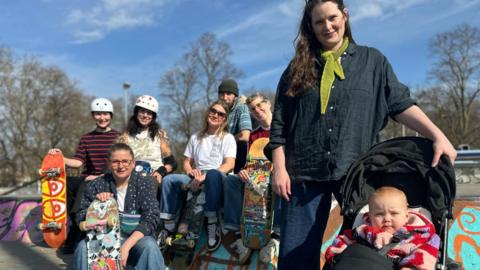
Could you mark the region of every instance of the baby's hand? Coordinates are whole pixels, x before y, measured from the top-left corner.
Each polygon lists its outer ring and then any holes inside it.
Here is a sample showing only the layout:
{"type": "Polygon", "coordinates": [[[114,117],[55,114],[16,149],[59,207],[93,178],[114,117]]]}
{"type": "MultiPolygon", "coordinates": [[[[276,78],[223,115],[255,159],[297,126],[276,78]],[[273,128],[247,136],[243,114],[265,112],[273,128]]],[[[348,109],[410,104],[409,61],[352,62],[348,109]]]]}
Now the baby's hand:
{"type": "Polygon", "coordinates": [[[384,247],[386,245],[390,243],[393,237],[393,236],[391,233],[387,232],[380,232],[382,233],[378,233],[374,243],[375,248],[380,249],[384,247]]]}

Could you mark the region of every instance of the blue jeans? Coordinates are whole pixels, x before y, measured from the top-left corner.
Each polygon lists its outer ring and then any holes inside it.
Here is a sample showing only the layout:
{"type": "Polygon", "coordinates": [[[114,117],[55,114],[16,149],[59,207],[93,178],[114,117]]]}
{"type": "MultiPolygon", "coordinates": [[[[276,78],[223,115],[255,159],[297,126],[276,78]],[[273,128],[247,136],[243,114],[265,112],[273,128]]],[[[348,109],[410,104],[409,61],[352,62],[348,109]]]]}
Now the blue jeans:
{"type": "Polygon", "coordinates": [[[320,269],[320,257],[323,234],[326,227],[330,211],[332,196],[332,192],[336,192],[338,183],[308,181],[300,183],[292,183],[290,201],[282,200],[280,246],[278,266],[278,270],[303,269],[320,269]]]}
{"type": "MultiPolygon", "coordinates": [[[[164,260],[156,242],[153,237],[149,236],[145,236],[137,242],[137,244],[130,250],[129,255],[127,261],[127,266],[139,270],[152,270],[157,269],[161,270],[165,269],[164,260]]],[[[86,240],[82,239],[78,244],[75,250],[74,255],[74,269],[79,270],[84,270],[88,269],[86,240]]]]}
{"type": "MultiPolygon", "coordinates": [[[[189,176],[181,174],[172,174],[165,177],[162,182],[162,194],[160,206],[160,217],[163,219],[174,219],[181,206],[187,192],[181,189],[182,184],[187,184],[192,180],[189,176]]],[[[214,217],[223,205],[223,187],[222,183],[224,178],[226,177],[224,173],[214,169],[207,171],[204,183],[205,197],[206,201],[204,207],[205,217],[214,217]]]]}
{"type": "MultiPolygon", "coordinates": [[[[240,227],[241,218],[243,202],[244,186],[245,185],[240,179],[238,175],[228,175],[224,180],[223,184],[224,190],[224,197],[228,199],[224,203],[224,228],[228,230],[234,231],[238,231],[240,227]]],[[[281,201],[280,197],[275,194],[274,197],[274,207],[273,230],[276,234],[280,235],[280,224],[281,216],[280,218],[281,201]]]]}

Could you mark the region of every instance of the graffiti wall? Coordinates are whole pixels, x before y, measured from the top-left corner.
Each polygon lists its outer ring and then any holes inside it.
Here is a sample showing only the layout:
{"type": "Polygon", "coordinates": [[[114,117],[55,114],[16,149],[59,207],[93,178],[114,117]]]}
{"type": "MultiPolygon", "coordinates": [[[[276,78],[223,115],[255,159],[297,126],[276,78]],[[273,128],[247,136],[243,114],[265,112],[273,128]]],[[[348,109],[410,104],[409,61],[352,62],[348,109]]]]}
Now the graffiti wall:
{"type": "Polygon", "coordinates": [[[458,199],[455,203],[455,218],[449,229],[449,233],[448,254],[450,258],[462,263],[464,269],[480,269],[480,199],[476,201],[460,201],[458,199]]]}
{"type": "Polygon", "coordinates": [[[37,224],[41,221],[41,201],[40,197],[36,198],[23,198],[8,197],[4,198],[0,198],[0,241],[20,241],[26,243],[30,243],[39,244],[43,242],[43,236],[37,228],[37,224]]]}
{"type": "MultiPolygon", "coordinates": [[[[475,270],[480,269],[480,197],[475,199],[456,199],[454,207],[454,218],[449,227],[449,232],[447,252],[450,258],[460,263],[465,270],[475,270]]],[[[6,198],[0,198],[0,241],[21,241],[25,243],[43,244],[43,237],[37,226],[41,219],[41,198],[20,198],[8,197],[6,198]]],[[[333,204],[322,247],[322,254],[338,233],[340,229],[342,222],[338,205],[333,204]]]]}

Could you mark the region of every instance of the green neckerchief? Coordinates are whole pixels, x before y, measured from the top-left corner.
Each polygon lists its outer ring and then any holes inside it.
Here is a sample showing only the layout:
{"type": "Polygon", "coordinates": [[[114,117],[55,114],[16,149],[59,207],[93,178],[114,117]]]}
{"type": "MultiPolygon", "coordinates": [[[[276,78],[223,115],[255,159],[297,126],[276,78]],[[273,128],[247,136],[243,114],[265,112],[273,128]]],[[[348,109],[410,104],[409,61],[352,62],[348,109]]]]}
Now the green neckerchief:
{"type": "Polygon", "coordinates": [[[342,67],[338,60],[347,48],[349,44],[348,38],[344,38],[341,46],[336,52],[330,51],[322,51],[321,56],[325,62],[321,80],[320,89],[320,96],[321,114],[325,114],[332,86],[336,75],[338,76],[340,80],[346,79],[342,67]]]}

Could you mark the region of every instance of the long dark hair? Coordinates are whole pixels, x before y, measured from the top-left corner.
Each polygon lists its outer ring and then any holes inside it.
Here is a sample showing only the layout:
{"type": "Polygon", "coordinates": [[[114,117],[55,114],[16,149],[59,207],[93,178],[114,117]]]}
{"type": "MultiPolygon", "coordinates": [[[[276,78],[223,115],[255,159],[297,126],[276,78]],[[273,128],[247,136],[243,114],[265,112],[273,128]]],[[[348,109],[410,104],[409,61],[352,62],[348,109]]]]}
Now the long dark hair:
{"type": "MultiPolygon", "coordinates": [[[[289,76],[291,79],[287,95],[292,97],[302,93],[307,89],[314,86],[318,78],[317,72],[315,68],[315,58],[318,53],[322,49],[322,45],[318,41],[313,30],[313,26],[311,24],[312,18],[311,14],[314,7],[318,4],[328,2],[332,2],[336,4],[344,16],[348,18],[348,14],[344,13],[345,6],[342,0],[309,0],[306,3],[296,39],[295,40],[295,55],[290,64],[289,76]]],[[[355,43],[353,39],[349,20],[347,20],[345,24],[345,31],[344,36],[348,38],[350,43],[355,43]]]]}
{"type": "MultiPolygon", "coordinates": [[[[130,118],[127,127],[127,131],[129,135],[129,136],[133,137],[141,132],[144,128],[139,122],[137,118],[138,113],[141,108],[135,105],[134,109],[134,113],[130,118]]],[[[153,141],[157,135],[158,135],[161,128],[160,124],[156,121],[157,114],[153,112],[152,119],[152,120],[148,126],[148,128],[149,134],[152,140],[153,141]]]]}

